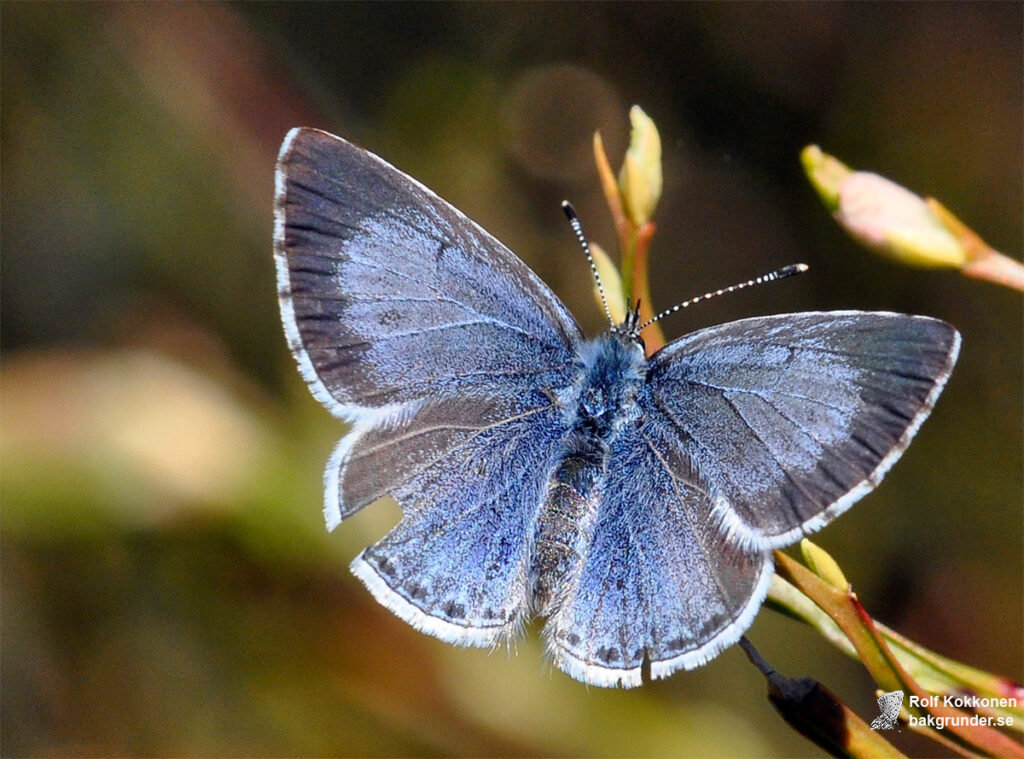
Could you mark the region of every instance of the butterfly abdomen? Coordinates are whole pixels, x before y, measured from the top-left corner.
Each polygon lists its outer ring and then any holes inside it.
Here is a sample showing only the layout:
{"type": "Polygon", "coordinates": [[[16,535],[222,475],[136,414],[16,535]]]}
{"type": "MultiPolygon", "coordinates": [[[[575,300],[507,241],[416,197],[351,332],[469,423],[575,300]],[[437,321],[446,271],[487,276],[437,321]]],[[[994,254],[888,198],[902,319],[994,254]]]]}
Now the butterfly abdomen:
{"type": "Polygon", "coordinates": [[[599,437],[575,431],[570,436],[568,448],[571,452],[557,466],[548,485],[545,499],[535,525],[533,551],[530,574],[533,612],[547,617],[557,607],[561,590],[572,585],[572,580],[580,569],[592,540],[603,479],[604,461],[607,449],[599,437]]]}

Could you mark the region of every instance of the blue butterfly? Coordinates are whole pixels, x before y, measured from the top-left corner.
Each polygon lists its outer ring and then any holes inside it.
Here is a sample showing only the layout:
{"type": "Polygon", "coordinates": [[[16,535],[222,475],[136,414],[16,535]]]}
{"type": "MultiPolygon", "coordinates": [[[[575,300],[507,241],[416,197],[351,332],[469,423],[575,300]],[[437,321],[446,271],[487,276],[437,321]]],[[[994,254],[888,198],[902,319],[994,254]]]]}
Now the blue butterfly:
{"type": "Polygon", "coordinates": [[[312,129],[293,129],[282,146],[277,167],[275,249],[280,307],[289,345],[316,399],[351,426],[325,468],[325,517],[329,529],[386,494],[396,498],[404,517],[390,533],[355,557],[351,569],[382,604],[417,629],[454,644],[490,647],[517,637],[529,616],[546,617],[544,633],[553,663],[579,681],[600,686],[637,686],[647,666],[652,679],[701,665],[740,639],[765,597],[773,569],[771,553],[828,523],[877,485],[930,412],[957,358],[960,335],[943,321],[923,317],[851,311],[794,313],[741,320],[691,333],[647,358],[634,317],[589,341],[552,291],[512,252],[444,200],[379,158],[335,136],[312,129]]]}

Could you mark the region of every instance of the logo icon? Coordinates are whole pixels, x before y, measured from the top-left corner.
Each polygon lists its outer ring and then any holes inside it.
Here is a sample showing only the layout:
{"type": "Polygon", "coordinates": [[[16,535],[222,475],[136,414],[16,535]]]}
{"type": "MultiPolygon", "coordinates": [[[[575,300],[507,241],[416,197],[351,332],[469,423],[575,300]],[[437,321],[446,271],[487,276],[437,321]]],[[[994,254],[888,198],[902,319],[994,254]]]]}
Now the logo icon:
{"type": "Polygon", "coordinates": [[[873,720],[870,726],[872,730],[888,730],[897,729],[897,719],[903,702],[904,694],[903,690],[896,690],[891,692],[887,692],[878,697],[877,701],[881,714],[873,720]]]}

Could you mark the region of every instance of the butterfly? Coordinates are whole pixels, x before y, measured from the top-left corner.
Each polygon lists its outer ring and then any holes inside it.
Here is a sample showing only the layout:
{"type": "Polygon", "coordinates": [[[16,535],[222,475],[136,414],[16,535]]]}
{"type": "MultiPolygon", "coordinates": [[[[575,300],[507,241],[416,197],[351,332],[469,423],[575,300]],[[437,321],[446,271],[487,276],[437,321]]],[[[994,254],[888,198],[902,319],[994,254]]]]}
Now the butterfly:
{"type": "Polygon", "coordinates": [[[699,330],[646,357],[634,315],[589,341],[556,295],[506,247],[434,193],[378,157],[327,132],[299,127],[289,132],[280,151],[276,174],[275,249],[279,303],[287,341],[313,394],[330,412],[351,425],[325,467],[325,513],[328,530],[384,495],[394,496],[404,515],[394,530],[355,557],[350,568],[381,604],[417,629],[454,644],[491,647],[518,637],[529,617],[542,617],[548,651],[556,667],[585,684],[628,687],[701,665],[738,640],[753,621],[773,574],[772,552],[825,525],[876,486],[929,414],[956,361],[960,339],[956,329],[937,319],[882,312],[845,311],[793,313],[746,319],[699,330]]]}
{"type": "Polygon", "coordinates": [[[895,691],[882,693],[876,700],[881,713],[872,721],[870,726],[872,730],[889,730],[893,729],[900,730],[897,726],[898,717],[903,703],[904,693],[901,689],[895,691]]]}

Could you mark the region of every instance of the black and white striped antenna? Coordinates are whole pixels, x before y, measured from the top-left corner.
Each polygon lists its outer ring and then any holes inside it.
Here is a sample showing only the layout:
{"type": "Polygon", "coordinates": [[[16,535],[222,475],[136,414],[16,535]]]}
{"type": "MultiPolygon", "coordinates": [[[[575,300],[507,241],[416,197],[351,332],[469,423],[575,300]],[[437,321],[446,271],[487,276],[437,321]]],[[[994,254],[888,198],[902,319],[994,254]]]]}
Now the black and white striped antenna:
{"type": "Polygon", "coordinates": [[[709,292],[676,305],[658,314],[634,330],[635,334],[639,334],[642,330],[666,317],[694,304],[722,295],[738,291],[752,286],[774,281],[806,272],[810,268],[805,264],[799,263],[789,265],[747,281],[724,288],[709,292]]]}
{"type": "MultiPolygon", "coordinates": [[[[749,287],[782,279],[808,271],[809,267],[805,264],[799,263],[785,266],[750,280],[706,293],[678,304],[660,313],[637,327],[637,315],[639,311],[639,300],[634,310],[629,311],[623,326],[627,328],[621,331],[638,337],[642,331],[653,324],[694,304],[722,295],[735,292],[749,287]]],[[[620,326],[616,324],[611,314],[601,279],[579,219],[571,204],[567,201],[562,201],[562,208],[588,261],[608,320],[613,330],[618,330],[620,326]]]]}
{"type": "Polygon", "coordinates": [[[613,329],[617,326],[611,314],[602,283],[596,264],[591,253],[590,247],[583,232],[581,223],[572,205],[567,201],[562,201],[562,208],[583,250],[591,269],[608,321],[613,329]]]}

